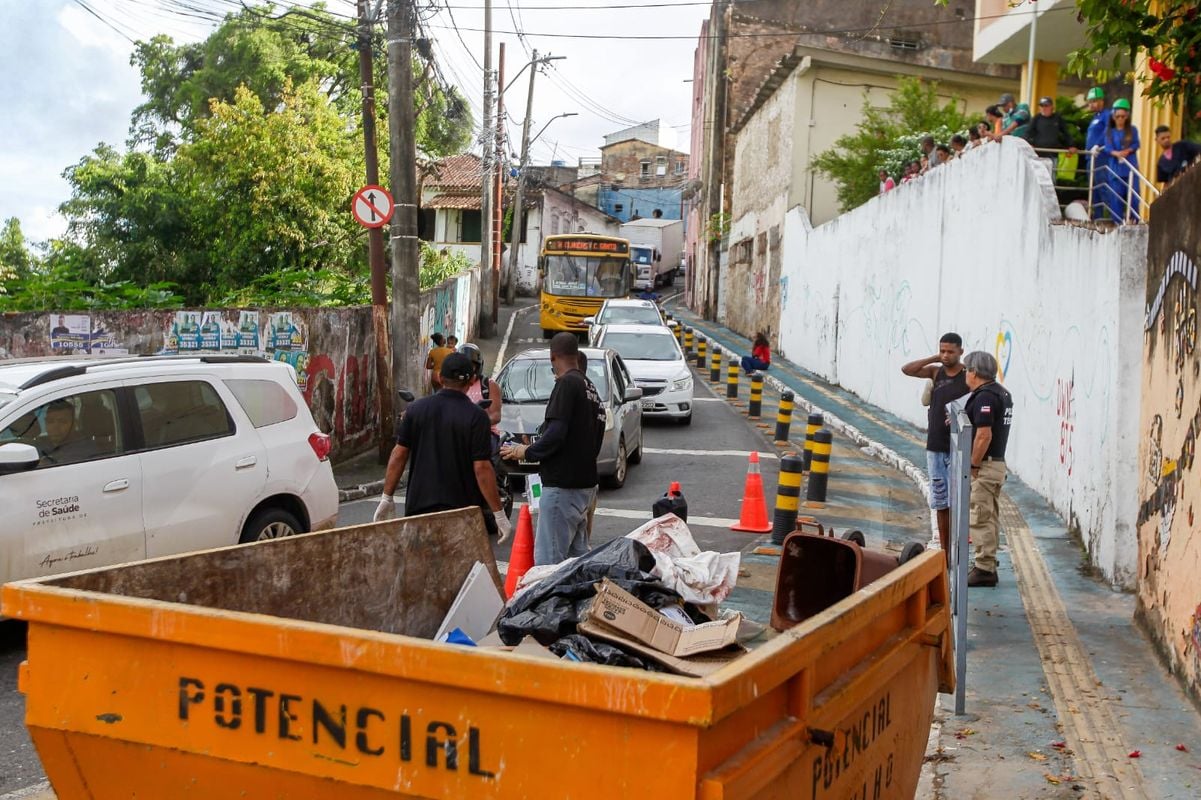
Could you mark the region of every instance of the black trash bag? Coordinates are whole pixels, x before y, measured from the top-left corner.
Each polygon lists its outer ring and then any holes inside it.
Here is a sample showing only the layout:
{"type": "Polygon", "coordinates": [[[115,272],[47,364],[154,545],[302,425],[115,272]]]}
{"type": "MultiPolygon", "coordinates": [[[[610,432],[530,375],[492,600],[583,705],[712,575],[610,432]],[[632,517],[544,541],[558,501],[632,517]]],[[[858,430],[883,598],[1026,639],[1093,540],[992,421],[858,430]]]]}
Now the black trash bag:
{"type": "Polygon", "coordinates": [[[565,660],[574,660],[611,666],[627,667],[666,673],[666,669],[654,661],[628,652],[614,644],[593,639],[578,633],[562,637],[550,646],[551,651],[562,658],[568,653],[572,655],[565,660]]]}
{"type": "Polygon", "coordinates": [[[654,557],[642,543],[623,537],[606,543],[556,571],[519,595],[504,611],[498,623],[497,633],[506,645],[515,646],[528,634],[545,646],[549,646],[561,638],[576,633],[576,627],[595,595],[595,585],[606,577],[654,609],[679,603],[680,595],[659,582],[651,573],[655,565],[654,557]]]}

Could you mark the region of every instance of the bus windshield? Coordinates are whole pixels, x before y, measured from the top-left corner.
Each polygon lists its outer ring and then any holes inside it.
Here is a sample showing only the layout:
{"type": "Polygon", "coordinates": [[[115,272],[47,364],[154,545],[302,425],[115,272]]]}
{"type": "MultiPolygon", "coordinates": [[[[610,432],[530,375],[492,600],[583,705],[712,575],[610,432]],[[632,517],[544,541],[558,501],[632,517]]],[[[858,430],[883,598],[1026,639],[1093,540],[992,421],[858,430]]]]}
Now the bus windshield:
{"type": "Polygon", "coordinates": [[[624,258],[601,258],[571,255],[551,255],[545,257],[546,275],[543,288],[545,294],[570,297],[623,297],[629,294],[630,286],[628,263],[624,258]]]}

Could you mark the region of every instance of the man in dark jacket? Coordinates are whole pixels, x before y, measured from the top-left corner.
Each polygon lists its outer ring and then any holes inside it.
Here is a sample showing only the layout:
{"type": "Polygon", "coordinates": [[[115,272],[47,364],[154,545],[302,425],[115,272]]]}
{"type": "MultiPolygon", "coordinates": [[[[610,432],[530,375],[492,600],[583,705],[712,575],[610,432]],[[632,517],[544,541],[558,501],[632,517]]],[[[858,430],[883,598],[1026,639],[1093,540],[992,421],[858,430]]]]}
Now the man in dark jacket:
{"type": "Polygon", "coordinates": [[[1027,127],[1024,137],[1035,149],[1042,158],[1055,158],[1057,154],[1046,150],[1068,150],[1071,154],[1076,152],[1072,137],[1063,118],[1055,112],[1054,101],[1049,97],[1042,97],[1038,104],[1038,113],[1027,127]]]}
{"type": "Polygon", "coordinates": [[[1195,143],[1183,140],[1172,143],[1170,128],[1164,124],[1156,128],[1156,142],[1163,151],[1158,161],[1156,180],[1161,183],[1169,183],[1179,176],[1189,164],[1201,157],[1201,147],[1195,143]]]}

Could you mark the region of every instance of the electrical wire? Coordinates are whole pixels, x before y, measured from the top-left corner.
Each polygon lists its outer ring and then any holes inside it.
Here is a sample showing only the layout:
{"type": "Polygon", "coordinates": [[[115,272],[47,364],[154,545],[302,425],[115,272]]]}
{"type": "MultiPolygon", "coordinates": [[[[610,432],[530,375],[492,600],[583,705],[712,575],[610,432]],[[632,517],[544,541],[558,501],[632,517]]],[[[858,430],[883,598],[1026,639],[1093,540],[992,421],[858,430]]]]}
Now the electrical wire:
{"type": "Polygon", "coordinates": [[[137,44],[136,40],[114,22],[103,16],[91,7],[83,0],[74,0],[74,2],[86,12],[98,20],[107,27],[132,44],[137,44]]]}
{"type": "MultiPolygon", "coordinates": [[[[1059,6],[1040,12],[1015,10],[1004,14],[984,15],[926,22],[891,25],[875,24],[871,26],[856,28],[812,29],[793,29],[789,31],[725,33],[724,38],[760,39],[764,38],[795,37],[803,35],[848,36],[859,33],[869,33],[874,30],[899,30],[910,31],[952,24],[961,24],[984,20],[997,19],[1039,13],[1045,14],[1060,11],[1075,11],[1075,6],[1059,6]]],[[[666,41],[679,40],[696,41],[719,38],[717,34],[678,35],[662,34],[613,34],[536,32],[524,31],[521,36],[563,39],[636,41],[666,41]]],[[[500,30],[493,28],[493,35],[501,34],[518,35],[516,31],[500,30]]],[[[462,28],[463,31],[482,32],[481,28],[462,28]]]]}

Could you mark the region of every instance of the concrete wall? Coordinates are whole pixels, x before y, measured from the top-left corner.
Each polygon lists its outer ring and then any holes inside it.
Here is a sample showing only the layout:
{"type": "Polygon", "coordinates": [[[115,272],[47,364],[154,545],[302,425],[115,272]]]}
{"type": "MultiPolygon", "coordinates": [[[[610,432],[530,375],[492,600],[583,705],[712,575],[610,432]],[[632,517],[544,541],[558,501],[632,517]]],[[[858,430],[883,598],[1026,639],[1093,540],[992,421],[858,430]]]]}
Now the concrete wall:
{"type": "Polygon", "coordinates": [[[1137,478],[1130,466],[1137,458],[1137,424],[1146,256],[1146,228],[1130,227],[1105,234],[1060,223],[1049,174],[1024,142],[1007,138],[1002,145],[989,145],[813,230],[799,207],[790,210],[785,224],[779,348],[792,360],[916,425],[925,426],[920,383],[899,373],[901,363],[936,352],[939,335],[951,329],[963,335],[966,347],[996,354],[1016,407],[1007,457],[1010,469],[1047,499],[1079,532],[1093,562],[1112,583],[1130,588],[1135,581],[1137,478]]]}
{"type": "Polygon", "coordinates": [[[1139,591],[1138,616],[1173,672],[1179,676],[1194,699],[1201,703],[1201,539],[1197,515],[1199,465],[1195,460],[1197,438],[1201,431],[1201,354],[1197,350],[1198,271],[1201,267],[1201,169],[1193,169],[1166,191],[1153,207],[1147,267],[1142,408],[1138,465],[1130,467],[1138,482],[1139,591]]]}
{"type": "MultiPolygon", "coordinates": [[[[257,354],[292,364],[297,372],[298,382],[320,429],[332,436],[332,460],[341,461],[374,446],[380,429],[376,399],[375,346],[370,307],[340,308],[248,309],[194,309],[179,311],[43,312],[0,315],[0,359],[67,355],[78,350],[98,354],[189,353],[222,352],[257,354]],[[213,321],[222,332],[210,342],[187,332],[190,320],[201,326],[213,321]],[[82,332],[63,336],[51,332],[62,326],[82,332]],[[277,338],[269,335],[274,325],[290,332],[277,338]]],[[[454,333],[464,343],[474,336],[478,304],[478,270],[471,270],[421,294],[421,330],[423,346],[432,332],[454,333]]]]}

